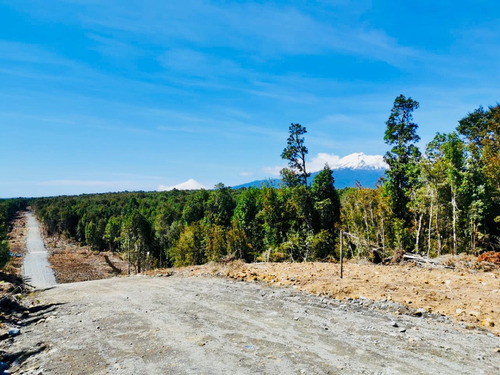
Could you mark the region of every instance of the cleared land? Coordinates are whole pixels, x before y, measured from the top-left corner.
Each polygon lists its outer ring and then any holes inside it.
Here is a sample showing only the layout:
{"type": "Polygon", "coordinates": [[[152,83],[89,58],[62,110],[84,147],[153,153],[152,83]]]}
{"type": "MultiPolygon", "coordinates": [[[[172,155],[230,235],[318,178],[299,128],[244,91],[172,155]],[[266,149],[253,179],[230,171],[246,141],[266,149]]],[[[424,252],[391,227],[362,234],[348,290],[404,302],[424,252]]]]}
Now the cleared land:
{"type": "Polygon", "coordinates": [[[430,318],[399,316],[373,310],[359,303],[330,300],[287,288],[274,288],[261,284],[202,277],[155,277],[138,276],[60,285],[37,295],[42,307],[42,313],[31,318],[23,329],[23,334],[15,338],[11,351],[38,354],[27,357],[19,373],[28,374],[132,374],[349,374],[371,373],[392,374],[408,373],[473,374],[494,374],[500,372],[500,354],[494,351],[499,341],[495,334],[460,329],[447,322],[430,318]]]}

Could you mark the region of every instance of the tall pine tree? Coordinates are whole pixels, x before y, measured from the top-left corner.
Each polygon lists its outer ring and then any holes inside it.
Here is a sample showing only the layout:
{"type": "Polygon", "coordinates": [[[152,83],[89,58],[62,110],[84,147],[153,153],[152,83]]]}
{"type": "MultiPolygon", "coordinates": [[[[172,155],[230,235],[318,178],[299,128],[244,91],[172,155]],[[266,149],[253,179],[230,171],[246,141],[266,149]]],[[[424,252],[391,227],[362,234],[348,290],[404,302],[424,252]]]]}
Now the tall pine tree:
{"type": "Polygon", "coordinates": [[[416,133],[418,126],[413,120],[412,112],[419,107],[419,103],[410,97],[406,98],[403,94],[396,98],[388,120],[386,123],[387,127],[384,138],[385,142],[392,147],[390,151],[385,154],[384,159],[389,166],[389,168],[386,173],[387,177],[385,188],[390,198],[393,211],[395,217],[401,220],[404,227],[409,228],[411,220],[408,208],[408,203],[410,199],[410,193],[412,189],[417,187],[419,172],[419,164],[421,153],[415,144],[421,139],[416,133]]]}

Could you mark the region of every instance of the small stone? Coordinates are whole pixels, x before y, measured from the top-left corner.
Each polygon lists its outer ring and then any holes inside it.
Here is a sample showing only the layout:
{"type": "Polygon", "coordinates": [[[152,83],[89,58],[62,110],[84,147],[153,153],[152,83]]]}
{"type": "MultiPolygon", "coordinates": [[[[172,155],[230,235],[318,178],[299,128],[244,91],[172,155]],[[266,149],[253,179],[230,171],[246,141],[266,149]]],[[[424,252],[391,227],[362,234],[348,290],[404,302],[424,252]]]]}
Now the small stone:
{"type": "Polygon", "coordinates": [[[418,317],[424,316],[422,315],[427,312],[426,311],[426,310],[422,308],[420,308],[416,310],[411,314],[418,317]]]}
{"type": "Polygon", "coordinates": [[[400,328],[399,331],[401,333],[405,333],[406,332],[406,328],[400,328]]]}
{"type": "Polygon", "coordinates": [[[392,327],[399,327],[398,323],[396,321],[392,321],[391,323],[392,327]]]}
{"type": "Polygon", "coordinates": [[[19,328],[13,328],[9,329],[9,332],[8,332],[10,336],[14,337],[20,335],[21,332],[19,328]]]}

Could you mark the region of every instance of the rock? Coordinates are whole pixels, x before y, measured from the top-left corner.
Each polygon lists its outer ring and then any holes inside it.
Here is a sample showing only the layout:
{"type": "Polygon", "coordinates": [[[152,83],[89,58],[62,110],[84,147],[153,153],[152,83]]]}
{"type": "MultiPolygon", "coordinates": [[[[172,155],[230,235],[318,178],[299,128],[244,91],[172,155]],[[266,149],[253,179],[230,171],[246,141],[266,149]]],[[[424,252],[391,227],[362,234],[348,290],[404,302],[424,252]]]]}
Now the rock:
{"type": "Polygon", "coordinates": [[[21,332],[19,328],[13,328],[9,329],[9,334],[12,338],[13,337],[20,335],[21,332]]]}
{"type": "Polygon", "coordinates": [[[420,308],[413,311],[412,315],[419,317],[423,316],[424,313],[426,313],[426,310],[422,308],[420,308]]]}
{"type": "Polygon", "coordinates": [[[392,321],[391,323],[392,327],[399,327],[398,323],[396,321],[392,321]]]}

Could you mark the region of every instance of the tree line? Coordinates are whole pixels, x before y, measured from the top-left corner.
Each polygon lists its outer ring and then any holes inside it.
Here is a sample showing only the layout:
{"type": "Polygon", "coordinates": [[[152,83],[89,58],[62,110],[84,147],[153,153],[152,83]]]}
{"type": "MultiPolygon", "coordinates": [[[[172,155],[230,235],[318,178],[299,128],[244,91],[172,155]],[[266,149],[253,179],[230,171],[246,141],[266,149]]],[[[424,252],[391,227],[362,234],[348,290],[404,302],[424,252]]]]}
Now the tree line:
{"type": "Polygon", "coordinates": [[[233,190],[220,183],[212,190],[156,192],[117,193],[33,199],[31,203],[49,236],[56,235],[69,237],[100,252],[105,250],[123,252],[138,271],[151,267],[162,266],[199,264],[229,258],[236,258],[248,261],[297,261],[328,258],[335,256],[335,238],[340,218],[339,196],[333,185],[332,171],[326,167],[315,179],[310,189],[304,186],[276,188],[268,187],[233,190]]]}
{"type": "Polygon", "coordinates": [[[344,230],[352,234],[348,240],[352,254],[369,254],[374,251],[389,257],[397,248],[433,256],[463,253],[475,254],[489,250],[500,251],[500,104],[486,109],[481,107],[461,118],[454,132],[446,134],[437,133],[422,153],[417,146],[419,138],[412,114],[419,106],[418,102],[400,95],[395,101],[388,120],[384,139],[391,149],[384,157],[389,167],[384,178],[376,189],[365,189],[359,186],[348,190],[343,194],[342,207],[342,221],[344,230]]]}
{"type": "Polygon", "coordinates": [[[387,121],[384,139],[390,148],[384,158],[389,168],[375,189],[359,186],[337,191],[334,186],[334,174],[328,165],[310,182],[306,161],[308,150],[305,144],[306,127],[291,123],[286,146],[280,156],[289,163],[281,172],[282,185],[279,189],[270,186],[235,190],[219,184],[212,190],[157,192],[128,192],[31,199],[30,203],[43,223],[48,235],[66,236],[99,251],[123,252],[138,271],[157,266],[181,266],[235,258],[247,261],[296,261],[338,259],[339,231],[344,231],[343,241],[349,257],[369,257],[376,262],[394,254],[399,249],[434,256],[464,252],[474,254],[487,250],[500,250],[500,106],[479,108],[459,121],[456,130],[448,134],[437,134],[422,152],[418,147],[418,125],[414,122],[412,113],[420,106],[416,100],[400,95],[394,102],[387,121]]]}
{"type": "Polygon", "coordinates": [[[8,237],[10,230],[10,224],[14,218],[17,212],[24,210],[27,206],[27,199],[5,199],[0,201],[0,269],[4,267],[10,258],[10,252],[8,244],[8,237]]]}

